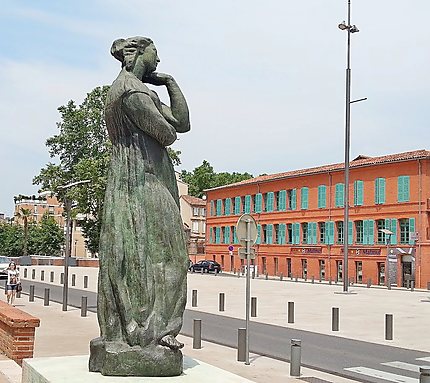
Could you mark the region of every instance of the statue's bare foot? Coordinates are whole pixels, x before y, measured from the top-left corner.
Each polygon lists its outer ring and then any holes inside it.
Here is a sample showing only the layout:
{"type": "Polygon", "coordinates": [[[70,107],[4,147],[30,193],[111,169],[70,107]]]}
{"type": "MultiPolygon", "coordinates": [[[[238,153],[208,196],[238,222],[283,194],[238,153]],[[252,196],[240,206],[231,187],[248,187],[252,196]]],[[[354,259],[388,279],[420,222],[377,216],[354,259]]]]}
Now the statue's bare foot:
{"type": "Polygon", "coordinates": [[[172,350],[176,350],[180,349],[184,347],[184,344],[180,342],[174,337],[171,335],[165,335],[160,341],[160,345],[166,346],[172,349],[172,350]]]}

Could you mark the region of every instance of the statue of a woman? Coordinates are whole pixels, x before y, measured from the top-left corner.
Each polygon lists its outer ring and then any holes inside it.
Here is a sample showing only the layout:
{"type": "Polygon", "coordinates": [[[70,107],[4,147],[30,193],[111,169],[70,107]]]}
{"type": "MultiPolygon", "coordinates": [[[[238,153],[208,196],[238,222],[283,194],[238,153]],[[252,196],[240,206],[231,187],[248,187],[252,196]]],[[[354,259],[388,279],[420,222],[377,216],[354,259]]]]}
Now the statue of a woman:
{"type": "Polygon", "coordinates": [[[179,206],[179,198],[174,170],[166,148],[176,140],[177,132],[187,132],[190,128],[188,108],[184,97],[173,76],[155,72],[159,60],[156,49],[151,39],[142,37],[115,40],[111,49],[112,55],[122,62],[122,70],[110,89],[107,97],[105,115],[108,132],[113,145],[111,162],[108,177],[100,241],[100,264],[98,294],[98,317],[101,336],[91,341],[90,371],[98,371],[105,375],[140,376],[173,376],[182,374],[182,344],[175,339],[181,328],[186,299],[186,285],[188,258],[179,206]],[[155,92],[150,90],[144,83],[166,86],[170,99],[170,107],[163,104],[155,92]]]}

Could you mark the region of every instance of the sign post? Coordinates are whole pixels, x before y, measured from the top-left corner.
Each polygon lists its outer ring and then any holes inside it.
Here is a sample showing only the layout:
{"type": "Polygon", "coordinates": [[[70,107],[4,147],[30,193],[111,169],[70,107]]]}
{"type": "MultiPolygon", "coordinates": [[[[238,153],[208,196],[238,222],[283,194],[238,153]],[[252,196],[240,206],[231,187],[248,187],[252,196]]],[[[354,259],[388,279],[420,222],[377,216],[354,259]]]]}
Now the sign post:
{"type": "Polygon", "coordinates": [[[239,241],[246,249],[246,303],[245,307],[246,311],[246,331],[245,354],[245,364],[248,365],[250,364],[249,359],[249,332],[250,310],[250,281],[251,277],[250,270],[251,246],[256,242],[257,236],[257,226],[255,220],[251,215],[247,214],[243,214],[238,220],[236,228],[239,241]]]}

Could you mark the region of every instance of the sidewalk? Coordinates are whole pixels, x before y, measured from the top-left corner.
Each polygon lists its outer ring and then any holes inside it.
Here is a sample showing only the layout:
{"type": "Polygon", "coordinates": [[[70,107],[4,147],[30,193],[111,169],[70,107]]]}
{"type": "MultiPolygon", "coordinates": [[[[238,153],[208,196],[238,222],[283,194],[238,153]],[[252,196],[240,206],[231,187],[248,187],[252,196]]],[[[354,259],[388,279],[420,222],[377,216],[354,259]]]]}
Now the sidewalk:
{"type": "MultiPolygon", "coordinates": [[[[41,325],[36,330],[35,352],[34,357],[78,355],[87,355],[89,351],[89,341],[98,335],[98,327],[96,314],[88,312],[88,317],[81,318],[79,309],[71,308],[66,312],[62,312],[60,304],[52,303],[47,307],[43,306],[43,300],[35,297],[35,302],[28,302],[28,297],[24,295],[16,301],[16,307],[41,319],[41,325]]],[[[206,342],[202,342],[202,349],[196,350],[192,348],[192,338],[179,335],[178,339],[185,344],[183,352],[187,355],[254,381],[263,383],[268,381],[272,383],[291,382],[299,382],[299,379],[289,378],[289,364],[254,354],[250,354],[251,366],[246,366],[242,363],[236,361],[236,350],[206,342]]],[[[20,369],[18,365],[6,358],[0,356],[0,383],[20,383],[20,369]]],[[[346,379],[304,368],[303,367],[301,379],[305,377],[322,379],[334,383],[346,383],[351,381],[346,379]]],[[[4,294],[1,294],[0,299],[4,300],[4,294]]]]}

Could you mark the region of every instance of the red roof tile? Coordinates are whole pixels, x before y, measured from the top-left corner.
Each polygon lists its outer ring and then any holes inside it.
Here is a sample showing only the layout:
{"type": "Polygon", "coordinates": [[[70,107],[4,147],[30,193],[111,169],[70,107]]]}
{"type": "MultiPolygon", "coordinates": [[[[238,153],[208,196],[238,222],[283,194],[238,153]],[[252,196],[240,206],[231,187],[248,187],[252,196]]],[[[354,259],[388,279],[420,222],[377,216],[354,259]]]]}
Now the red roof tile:
{"type": "Polygon", "coordinates": [[[189,204],[195,206],[206,206],[206,201],[202,199],[193,196],[187,195],[182,195],[181,198],[182,198],[189,204]]]}
{"type": "MultiPolygon", "coordinates": [[[[344,170],[344,163],[337,163],[310,168],[274,174],[261,176],[235,183],[205,190],[205,191],[218,190],[224,188],[256,183],[276,180],[285,178],[289,178],[314,174],[332,171],[340,171],[344,170]]],[[[417,151],[412,151],[387,155],[384,156],[372,157],[360,155],[350,162],[350,168],[370,166],[378,164],[397,162],[419,159],[428,158],[430,159],[430,151],[424,150],[415,150],[417,151]]]]}

